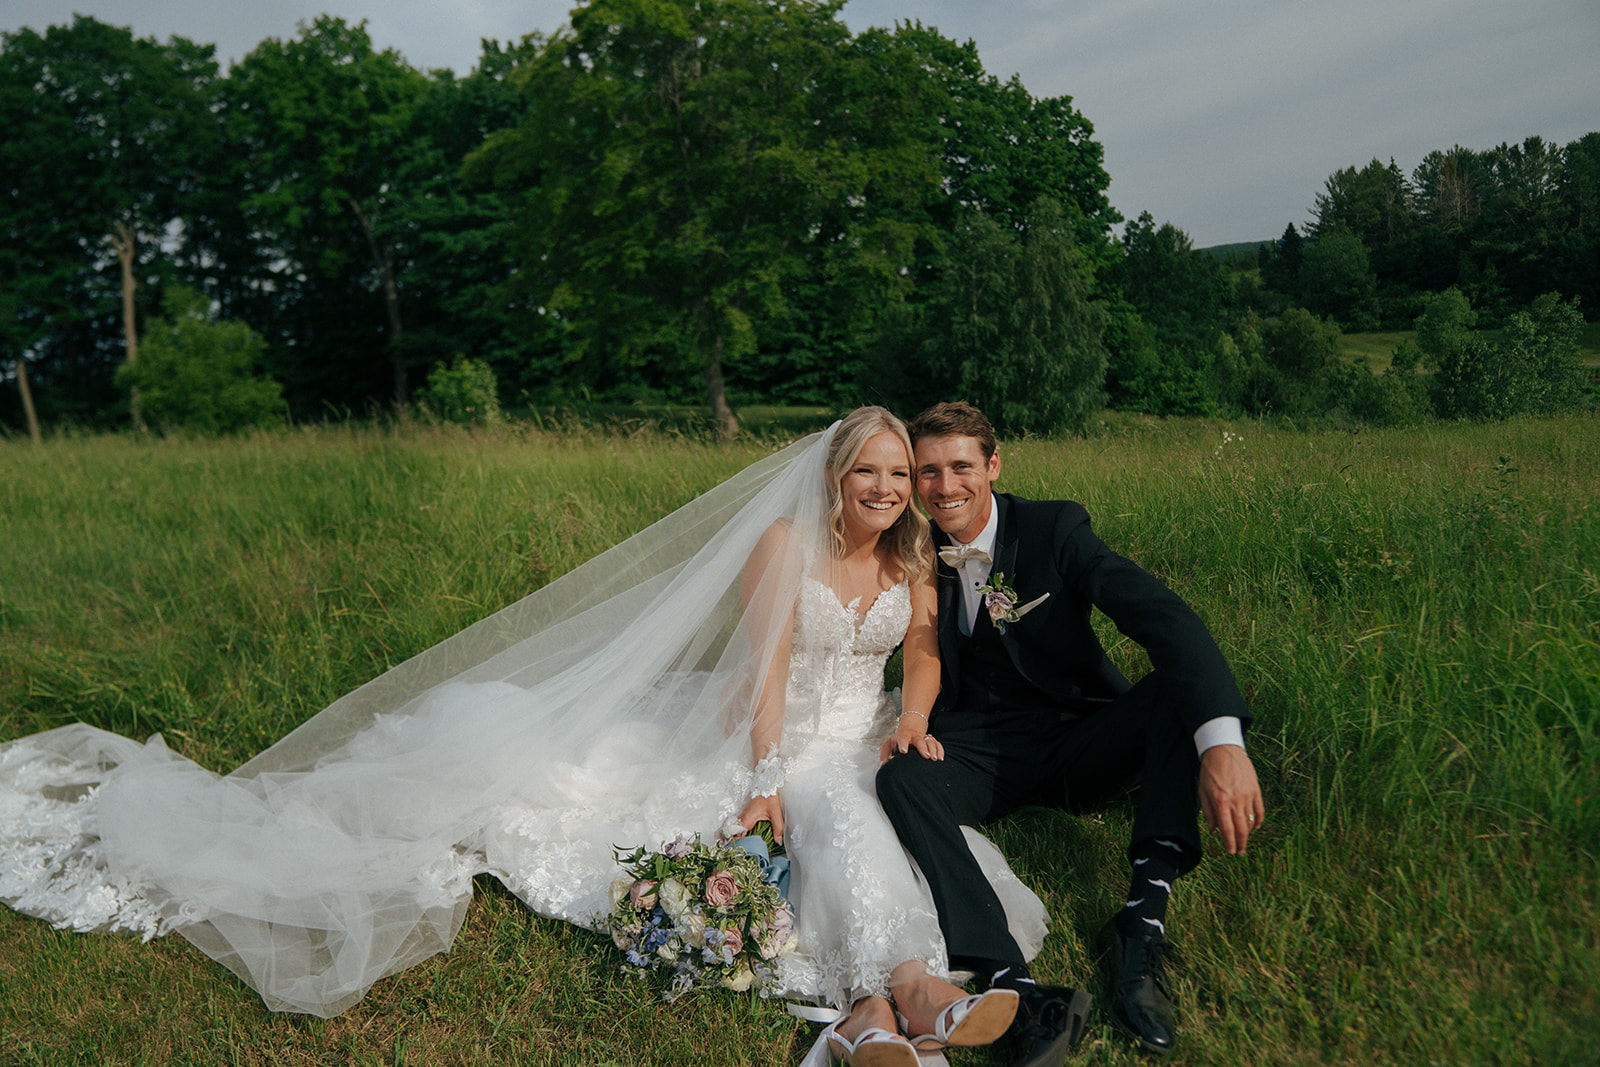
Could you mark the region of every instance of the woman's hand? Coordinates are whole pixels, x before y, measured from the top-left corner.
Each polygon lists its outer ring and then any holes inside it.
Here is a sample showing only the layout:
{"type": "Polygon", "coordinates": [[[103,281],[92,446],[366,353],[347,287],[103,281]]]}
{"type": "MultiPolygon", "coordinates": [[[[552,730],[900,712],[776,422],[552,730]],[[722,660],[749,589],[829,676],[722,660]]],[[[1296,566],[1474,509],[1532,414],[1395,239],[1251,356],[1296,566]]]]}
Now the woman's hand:
{"type": "Polygon", "coordinates": [[[784,825],[780,793],[775,795],[753,797],[747,803],[739,816],[739,821],[748,831],[764,819],[771,824],[774,840],[781,845],[784,837],[784,825]]]}
{"type": "Polygon", "coordinates": [[[926,731],[925,721],[922,716],[910,712],[900,717],[896,732],[884,742],[880,750],[880,764],[897,755],[915,748],[924,758],[937,761],[944,759],[944,751],[941,743],[926,731]]]}

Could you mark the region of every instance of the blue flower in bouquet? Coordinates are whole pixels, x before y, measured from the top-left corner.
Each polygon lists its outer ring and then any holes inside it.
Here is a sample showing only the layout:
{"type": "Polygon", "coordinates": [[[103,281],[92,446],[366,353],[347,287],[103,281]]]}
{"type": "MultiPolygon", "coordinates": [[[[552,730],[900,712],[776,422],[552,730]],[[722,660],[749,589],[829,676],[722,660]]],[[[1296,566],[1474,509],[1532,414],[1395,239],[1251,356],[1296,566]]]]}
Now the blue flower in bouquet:
{"type": "Polygon", "coordinates": [[[617,857],[623,872],[610,888],[611,911],[599,920],[637,973],[661,969],[671,975],[665,995],[671,1001],[698,985],[709,983],[740,990],[759,987],[773,976],[766,963],[794,949],[793,915],[784,898],[788,863],[783,857],[773,858],[759,837],[742,838],[731,844],[705,842],[680,836],[654,853],[641,848],[617,857]]]}

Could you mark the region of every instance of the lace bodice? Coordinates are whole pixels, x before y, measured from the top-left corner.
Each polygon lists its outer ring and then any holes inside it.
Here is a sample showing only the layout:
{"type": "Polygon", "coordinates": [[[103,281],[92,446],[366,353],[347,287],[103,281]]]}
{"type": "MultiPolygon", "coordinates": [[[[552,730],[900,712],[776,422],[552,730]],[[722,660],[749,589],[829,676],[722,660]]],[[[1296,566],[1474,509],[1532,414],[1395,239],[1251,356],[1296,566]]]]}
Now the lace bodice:
{"type": "Polygon", "coordinates": [[[856,740],[880,736],[886,731],[891,704],[882,687],[885,661],[903,639],[911,618],[909,586],[903,581],[880,593],[863,618],[859,613],[859,598],[846,605],[827,584],[810,577],[801,582],[786,702],[791,707],[819,707],[818,732],[820,736],[856,740]]]}

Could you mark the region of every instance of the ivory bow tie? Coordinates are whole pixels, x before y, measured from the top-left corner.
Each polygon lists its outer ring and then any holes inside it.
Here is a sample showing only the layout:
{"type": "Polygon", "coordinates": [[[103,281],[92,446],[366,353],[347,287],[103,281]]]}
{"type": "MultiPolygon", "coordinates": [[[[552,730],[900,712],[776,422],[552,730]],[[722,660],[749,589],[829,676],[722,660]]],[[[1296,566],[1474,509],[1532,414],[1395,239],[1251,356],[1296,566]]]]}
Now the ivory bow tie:
{"type": "Polygon", "coordinates": [[[963,564],[970,561],[976,561],[983,564],[993,563],[991,555],[983,549],[970,545],[952,545],[938,549],[938,553],[941,560],[952,568],[958,568],[963,564]]]}

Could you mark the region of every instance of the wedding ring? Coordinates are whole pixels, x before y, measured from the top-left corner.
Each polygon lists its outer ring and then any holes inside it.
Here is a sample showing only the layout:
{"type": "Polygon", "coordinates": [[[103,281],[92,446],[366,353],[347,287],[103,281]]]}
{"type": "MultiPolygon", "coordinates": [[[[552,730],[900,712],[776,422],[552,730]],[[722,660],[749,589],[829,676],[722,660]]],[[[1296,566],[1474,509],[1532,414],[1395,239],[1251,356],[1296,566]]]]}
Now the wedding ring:
{"type": "Polygon", "coordinates": [[[1252,823],[1256,821],[1256,816],[1253,814],[1247,814],[1247,820],[1252,823]]]}

